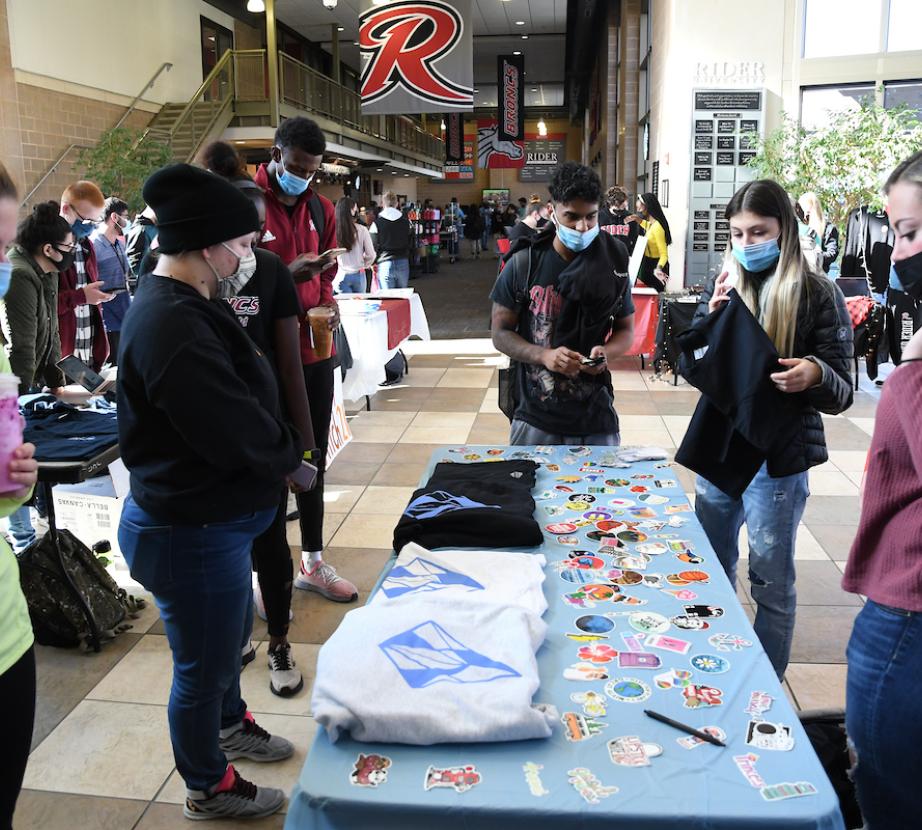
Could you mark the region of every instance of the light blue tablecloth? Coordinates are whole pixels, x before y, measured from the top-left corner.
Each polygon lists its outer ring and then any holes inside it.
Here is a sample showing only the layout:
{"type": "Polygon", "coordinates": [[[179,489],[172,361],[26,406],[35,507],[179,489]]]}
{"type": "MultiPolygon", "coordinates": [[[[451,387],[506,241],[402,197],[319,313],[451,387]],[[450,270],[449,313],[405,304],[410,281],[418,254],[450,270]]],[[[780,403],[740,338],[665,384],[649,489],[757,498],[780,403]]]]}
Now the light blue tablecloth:
{"type": "MultiPolygon", "coordinates": [[[[542,684],[534,702],[554,704],[560,712],[582,713],[582,705],[571,700],[571,694],[591,691],[606,698],[605,728],[579,743],[567,741],[562,723],[549,740],[495,744],[418,746],[362,744],[346,739],[333,744],[319,732],[292,795],[285,827],[289,830],[409,830],[507,830],[519,826],[560,830],[597,827],[643,830],[650,828],[773,828],[841,830],[843,824],[835,794],[693,512],[666,513],[667,508],[689,504],[674,469],[642,461],[625,470],[597,467],[612,449],[597,447],[574,461],[567,447],[556,447],[548,454],[532,456],[543,463],[535,490],[537,519],[541,526],[578,519],[590,511],[617,512],[613,520],[646,521],[610,501],[624,498],[656,512],[656,520],[687,519],[683,526],[641,530],[650,537],[642,544],[665,544],[687,539],[700,564],[681,561],[673,550],[653,556],[641,574],[660,574],[666,590],[692,590],[697,598],[683,600],[646,584],[621,586],[622,594],[648,602],[633,608],[606,600],[579,609],[563,598],[580,587],[558,575],[572,550],[586,550],[597,556],[601,544],[586,538],[593,525],[578,528],[579,545],[567,546],[547,530],[540,550],[548,559],[546,583],[548,637],[538,656],[542,684]],[[584,682],[564,679],[563,670],[579,661],[579,648],[593,645],[568,639],[567,633],[581,633],[575,622],[582,616],[613,614],[614,627],[600,643],[627,652],[622,635],[644,637],[632,624],[628,612],[655,612],[669,619],[684,614],[684,605],[711,605],[724,609],[722,616],[708,618],[708,630],[682,630],[672,623],[663,635],[692,643],[687,655],[645,647],[662,660],[661,668],[618,668],[618,661],[598,664],[612,679],[637,678],[651,691],[648,699],[639,703],[618,702],[605,694],[607,680],[584,682]],[[766,692],[774,701],[760,719],[790,727],[795,746],[787,752],[747,746],[748,708],[752,692],[766,692]],[[700,709],[686,708],[682,688],[660,689],[653,678],[670,669],[691,671],[692,682],[722,690],[722,705],[700,709]],[[704,744],[690,750],[678,745],[684,734],[644,716],[646,707],[698,728],[713,725],[726,731],[728,748],[704,744]],[[618,766],[611,760],[608,742],[628,735],[662,747],[662,755],[650,758],[650,766],[618,766]],[[482,780],[468,791],[423,788],[427,769],[474,765],[482,780]],[[355,786],[349,780],[359,754],[377,753],[392,759],[385,782],[376,787],[355,786]],[[619,788],[589,804],[569,781],[569,770],[588,769],[601,786],[619,788]],[[763,797],[757,777],[767,785],[810,783],[816,794],[770,801],[763,797]],[[563,507],[573,495],[554,489],[561,485],[596,498],[589,508],[549,515],[547,507],[563,507]],[[666,576],[699,569],[710,575],[707,584],[667,585],[666,576]],[[753,646],[721,651],[708,641],[715,634],[738,635],[753,646]],[[695,665],[719,664],[707,655],[729,661],[727,672],[713,675],[692,666],[695,655],[706,656],[695,665]],[[733,758],[758,755],[748,780],[733,758]],[[539,782],[529,787],[523,765],[540,764],[539,782]],[[666,504],[641,501],[640,495],[666,496],[666,504]],[[560,476],[580,476],[579,482],[560,481],[560,476]],[[629,484],[605,485],[611,479],[625,479],[629,484]],[[592,493],[590,488],[613,489],[614,493],[592,493]],[[586,463],[602,473],[581,472],[586,463]],[[554,499],[539,498],[546,491],[554,491],[554,499]],[[630,488],[648,487],[643,495],[630,488]]],[[[464,452],[436,451],[431,462],[463,459],[464,452]]],[[[602,555],[606,568],[592,577],[594,584],[604,583],[613,558],[602,555]]],[[[503,448],[503,460],[535,448],[503,448]]],[[[468,450],[487,460],[486,446],[468,450]]],[[[630,541],[620,553],[633,553],[639,545],[630,541]]],[[[368,678],[368,694],[375,694],[375,680],[368,678]]]]}

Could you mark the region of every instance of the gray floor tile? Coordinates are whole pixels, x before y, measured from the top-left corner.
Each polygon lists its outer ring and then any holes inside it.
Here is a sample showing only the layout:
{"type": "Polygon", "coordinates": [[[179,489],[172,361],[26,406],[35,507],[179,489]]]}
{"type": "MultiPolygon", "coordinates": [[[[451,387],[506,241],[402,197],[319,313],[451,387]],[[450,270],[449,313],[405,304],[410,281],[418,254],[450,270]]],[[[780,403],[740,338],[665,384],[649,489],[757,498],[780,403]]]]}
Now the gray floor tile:
{"type": "Polygon", "coordinates": [[[809,523],[807,526],[827,554],[835,561],[847,561],[849,552],[856,534],[857,526],[852,525],[809,523]]]}
{"type": "Polygon", "coordinates": [[[819,663],[830,664],[845,663],[845,651],[855,617],[860,610],[859,606],[803,606],[798,608],[791,658],[791,662],[800,663],[819,663]]]}
{"type": "Polygon", "coordinates": [[[826,525],[837,524],[844,527],[857,527],[860,513],[857,496],[810,496],[807,501],[802,522],[812,529],[813,525],[826,525]]]}
{"type": "Polygon", "coordinates": [[[134,827],[148,806],[148,801],[108,798],[33,790],[23,790],[18,799],[14,825],[16,829],[39,828],[43,830],[75,830],[79,828],[91,828],[95,830],[128,830],[134,827]]]}

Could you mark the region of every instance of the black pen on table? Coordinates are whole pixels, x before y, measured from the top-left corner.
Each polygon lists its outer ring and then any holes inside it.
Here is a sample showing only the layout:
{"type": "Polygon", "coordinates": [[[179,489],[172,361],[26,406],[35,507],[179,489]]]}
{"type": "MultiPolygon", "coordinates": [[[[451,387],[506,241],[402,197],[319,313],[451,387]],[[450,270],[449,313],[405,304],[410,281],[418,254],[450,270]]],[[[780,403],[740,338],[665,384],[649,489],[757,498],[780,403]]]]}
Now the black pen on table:
{"type": "Polygon", "coordinates": [[[722,747],[727,745],[714,736],[672,719],[666,716],[651,710],[645,709],[644,713],[649,717],[714,745],[722,747]]]}

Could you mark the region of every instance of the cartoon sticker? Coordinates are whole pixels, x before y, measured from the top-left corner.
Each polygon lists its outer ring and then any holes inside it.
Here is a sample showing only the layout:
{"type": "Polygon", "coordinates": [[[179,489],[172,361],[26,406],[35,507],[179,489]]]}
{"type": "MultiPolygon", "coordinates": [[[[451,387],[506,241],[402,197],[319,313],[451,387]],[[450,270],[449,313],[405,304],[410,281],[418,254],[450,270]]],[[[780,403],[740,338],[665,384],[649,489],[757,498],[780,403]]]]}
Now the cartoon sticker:
{"type": "Polygon", "coordinates": [[[645,669],[658,669],[661,665],[661,659],[656,655],[648,652],[630,651],[619,653],[618,658],[619,668],[626,669],[630,668],[645,669]]]}
{"type": "MultiPolygon", "coordinates": [[[[676,739],[679,746],[685,749],[690,750],[695,748],[708,742],[696,736],[690,735],[685,737],[676,739]]],[[[721,741],[726,742],[726,733],[718,726],[703,726],[699,730],[721,741]]]]}
{"type": "Polygon", "coordinates": [[[618,568],[624,569],[645,570],[650,560],[645,556],[641,554],[623,554],[614,557],[613,564],[618,568]]]}
{"type": "MultiPolygon", "coordinates": [[[[656,517],[656,513],[651,507],[635,507],[629,508],[628,512],[634,517],[640,519],[652,519],[656,517]]],[[[643,539],[638,541],[644,541],[643,539]]]]}
{"type": "Polygon", "coordinates": [[[549,795],[551,793],[544,786],[540,776],[543,765],[532,762],[526,762],[522,767],[525,777],[526,783],[532,795],[538,797],[549,795]]]}
{"type": "Polygon", "coordinates": [[[713,674],[719,674],[726,673],[730,668],[730,662],[724,658],[717,655],[705,654],[691,656],[690,661],[692,668],[704,673],[713,674]]]}
{"type": "MultiPolygon", "coordinates": [[[[709,623],[699,618],[682,615],[671,617],[672,624],[681,629],[686,630],[705,630],[709,628],[709,623]]],[[[690,592],[681,592],[684,593],[692,593],[690,592]]]]}
{"type": "MultiPolygon", "coordinates": [[[[692,601],[698,598],[698,593],[686,588],[684,589],[667,589],[662,592],[670,595],[683,602],[687,602],[692,601]]],[[[709,627],[706,623],[702,626],[696,627],[699,629],[709,627]]],[[[684,617],[682,618],[689,620],[694,618],[684,617]]]]}
{"type": "Polygon", "coordinates": [[[645,544],[638,545],[636,549],[639,553],[649,556],[656,556],[668,552],[668,548],[665,544],[657,542],[653,542],[645,544]]]}
{"type": "Polygon", "coordinates": [[[584,513],[583,518],[591,522],[598,522],[610,520],[612,515],[610,512],[599,510],[591,510],[584,513]]]}
{"type": "Polygon", "coordinates": [[[767,693],[762,691],[752,691],[749,702],[744,712],[755,718],[759,718],[761,715],[770,710],[773,704],[774,698],[767,693]]]}
{"type": "Polygon", "coordinates": [[[559,535],[572,533],[578,530],[577,526],[568,522],[562,522],[560,523],[555,523],[547,525],[545,528],[548,532],[555,535],[559,535]]]}
{"type": "Polygon", "coordinates": [[[558,536],[557,539],[558,544],[569,546],[573,546],[578,545],[580,541],[577,536],[558,536]]]}
{"type": "Polygon", "coordinates": [[[603,786],[599,780],[588,768],[578,767],[568,771],[568,781],[575,788],[577,792],[587,803],[595,805],[599,804],[601,799],[615,794],[620,790],[615,786],[603,786]]]}
{"type": "Polygon", "coordinates": [[[752,642],[739,635],[724,633],[712,634],[708,639],[709,644],[718,651],[728,652],[729,651],[739,651],[752,646],[752,642]]]}
{"type": "Polygon", "coordinates": [[[660,505],[668,503],[669,499],[666,497],[658,494],[648,493],[643,493],[638,498],[639,501],[648,505],[660,505]]]}
{"type": "Polygon", "coordinates": [[[590,506],[590,502],[583,500],[575,500],[571,498],[571,500],[565,503],[564,508],[571,511],[576,511],[578,512],[587,510],[590,506]]]}
{"type": "Polygon", "coordinates": [[[615,623],[609,618],[599,615],[583,615],[575,621],[576,627],[585,632],[596,634],[605,634],[614,629],[615,623]]]}
{"type": "Polygon", "coordinates": [[[760,788],[766,786],[764,779],[758,772],[755,765],[759,757],[756,753],[748,753],[743,755],[733,756],[733,761],[742,775],[753,788],[760,788]]]}
{"type": "Polygon", "coordinates": [[[686,551],[676,555],[676,558],[681,561],[690,564],[701,564],[704,562],[704,558],[686,551]]]}
{"type": "Polygon", "coordinates": [[[426,772],[424,786],[425,791],[437,788],[452,788],[459,793],[463,793],[482,782],[482,776],[473,765],[445,768],[440,768],[429,766],[426,772]]]}
{"type": "Polygon", "coordinates": [[[724,613],[724,609],[717,606],[707,605],[684,605],[685,614],[690,617],[706,618],[713,617],[721,617],[724,613]]]}
{"type": "Polygon", "coordinates": [[[758,720],[751,720],[747,728],[746,744],[762,750],[781,751],[789,751],[794,748],[795,740],[791,732],[791,728],[782,724],[758,720]]]}
{"type": "Polygon", "coordinates": [[[578,493],[570,496],[570,501],[575,501],[588,502],[591,506],[596,500],[596,496],[586,493],[578,493]]]}
{"type": "Polygon", "coordinates": [[[563,677],[568,680],[583,682],[589,682],[607,680],[609,676],[604,668],[588,663],[576,663],[565,669],[563,673],[563,677]]]}
{"type": "Polygon", "coordinates": [[[630,615],[629,620],[630,625],[636,630],[645,634],[666,632],[669,629],[670,623],[668,619],[661,614],[649,611],[637,612],[630,615]]]}
{"type": "Polygon", "coordinates": [[[691,685],[692,679],[692,674],[690,671],[681,669],[671,669],[654,677],[654,682],[658,688],[662,689],[681,688],[691,685]]]}
{"type": "Polygon", "coordinates": [[[550,463],[545,465],[546,470],[549,472],[553,472],[555,473],[560,471],[560,468],[558,464],[550,463]]]}
{"type": "Polygon", "coordinates": [[[500,456],[504,454],[505,450],[497,448],[487,450],[487,455],[492,456],[500,456]]]}
{"type": "Polygon", "coordinates": [[[671,637],[656,634],[652,634],[646,637],[645,644],[646,647],[672,652],[683,655],[687,653],[691,646],[691,642],[671,637]]]}
{"type": "Polygon", "coordinates": [[[608,639],[607,635],[586,633],[582,632],[578,633],[566,633],[565,636],[572,641],[580,643],[591,643],[603,640],[608,639]]]}
{"type": "Polygon", "coordinates": [[[560,719],[564,727],[564,735],[567,741],[576,743],[583,741],[600,734],[603,729],[607,728],[608,724],[603,721],[573,712],[564,712],[560,719]]]}
{"type": "Polygon", "coordinates": [[[650,757],[657,757],[662,754],[662,747],[657,744],[645,743],[637,736],[624,736],[610,740],[607,745],[611,762],[617,765],[635,767],[650,766],[650,757]]]}
{"type": "Polygon", "coordinates": [[[673,515],[683,513],[688,513],[693,511],[693,508],[687,503],[682,504],[668,505],[664,508],[664,512],[668,515],[673,515]]]}
{"type": "Polygon", "coordinates": [[[614,579],[617,584],[624,585],[635,585],[644,581],[644,576],[636,571],[627,570],[623,570],[620,576],[614,579]]]}
{"type": "Polygon", "coordinates": [[[350,783],[356,786],[374,788],[386,783],[388,771],[392,764],[392,760],[386,756],[375,754],[360,754],[355,762],[354,769],[350,774],[350,783]]]}
{"type": "Polygon", "coordinates": [[[465,460],[474,462],[481,460],[481,455],[474,453],[470,453],[463,456],[465,460]]]}
{"type": "Polygon", "coordinates": [[[693,709],[713,707],[722,705],[722,692],[719,688],[702,685],[697,685],[693,684],[686,687],[681,691],[685,699],[684,704],[685,708],[693,709]]]}
{"type": "Polygon", "coordinates": [[[644,494],[648,492],[648,487],[641,485],[634,485],[629,488],[629,492],[639,494],[644,494]]]}
{"type": "Polygon", "coordinates": [[[775,801],[798,797],[814,795],[817,793],[816,787],[808,782],[803,781],[793,783],[787,782],[763,786],[760,791],[763,798],[767,801],[775,801]]]}
{"type": "Polygon", "coordinates": [[[584,714],[594,718],[601,718],[606,716],[607,712],[607,699],[605,696],[593,691],[587,691],[585,692],[578,692],[570,694],[570,700],[581,705],[584,714]]]}
{"type": "Polygon", "coordinates": [[[701,584],[707,584],[710,580],[709,574],[700,570],[687,570],[679,572],[678,577],[688,582],[693,582],[701,584]]]}
{"type": "Polygon", "coordinates": [[[626,479],[620,478],[622,479],[607,479],[605,482],[606,485],[613,487],[626,487],[630,486],[630,481],[626,479]]]}
{"type": "Polygon", "coordinates": [[[601,643],[596,643],[580,647],[578,651],[578,659],[583,662],[590,662],[596,664],[603,664],[611,662],[617,658],[619,652],[607,644],[601,643]]]}
{"type": "Polygon", "coordinates": [[[651,687],[637,678],[620,678],[608,682],[605,687],[605,693],[614,700],[627,703],[639,703],[648,699],[652,693],[651,687]]]}

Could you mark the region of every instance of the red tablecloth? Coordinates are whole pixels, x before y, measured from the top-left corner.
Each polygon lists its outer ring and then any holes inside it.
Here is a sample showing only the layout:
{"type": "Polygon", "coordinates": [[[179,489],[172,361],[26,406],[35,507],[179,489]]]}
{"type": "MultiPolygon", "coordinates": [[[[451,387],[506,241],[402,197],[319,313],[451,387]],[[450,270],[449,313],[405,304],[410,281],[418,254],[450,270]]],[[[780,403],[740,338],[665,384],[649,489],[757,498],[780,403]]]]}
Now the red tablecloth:
{"type": "Polygon", "coordinates": [[[628,355],[645,355],[652,354],[655,348],[655,342],[659,313],[659,295],[651,289],[635,289],[632,293],[635,310],[634,339],[628,355]]]}
{"type": "Polygon", "coordinates": [[[382,299],[380,308],[387,313],[388,335],[388,349],[395,349],[410,336],[411,326],[411,320],[410,301],[405,299],[382,299]]]}

